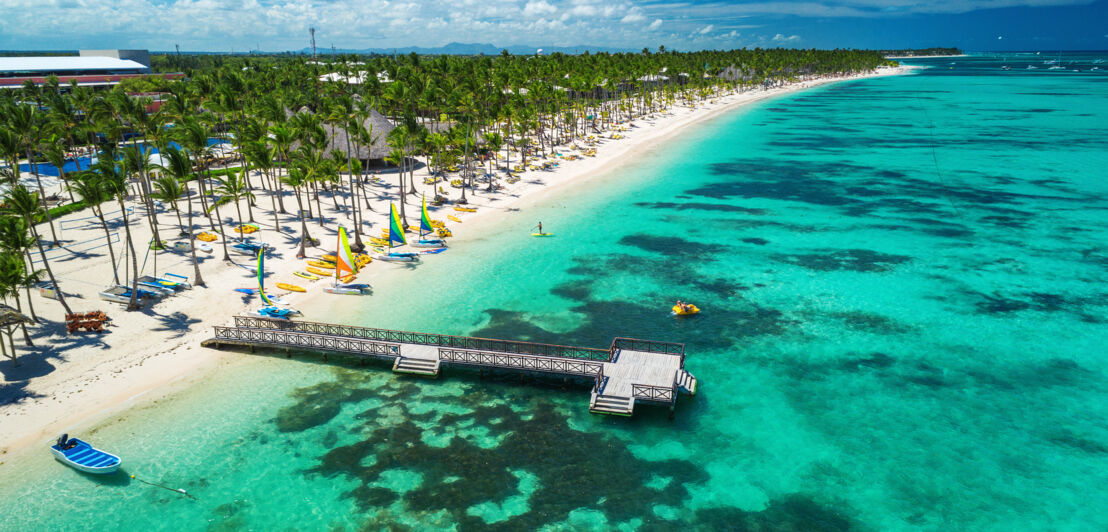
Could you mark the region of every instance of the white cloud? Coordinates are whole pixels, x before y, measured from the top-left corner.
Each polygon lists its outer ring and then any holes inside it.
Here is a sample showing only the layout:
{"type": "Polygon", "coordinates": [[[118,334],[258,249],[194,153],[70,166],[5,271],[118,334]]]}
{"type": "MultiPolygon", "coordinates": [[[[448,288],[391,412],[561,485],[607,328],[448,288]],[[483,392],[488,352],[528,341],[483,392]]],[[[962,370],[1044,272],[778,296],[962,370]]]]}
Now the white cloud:
{"type": "Polygon", "coordinates": [[[771,39],[775,42],[792,42],[800,40],[800,36],[794,35],[786,36],[780,33],[778,33],[771,39]]]}
{"type": "Polygon", "coordinates": [[[0,0],[0,49],[135,48],[170,51],[176,43],[184,50],[241,51],[259,46],[265,50],[300,50],[308,45],[308,27],[315,27],[320,48],[387,48],[403,46],[437,46],[451,42],[489,42],[499,46],[522,44],[540,46],[590,45],[637,49],[664,39],[668,48],[692,49],[714,40],[729,40],[728,45],[791,43],[801,38],[784,34],[778,39],[748,35],[739,43],[740,32],[791,17],[896,17],[916,13],[955,13],[1004,7],[1088,4],[1095,0],[708,0],[703,4],[680,0],[451,0],[447,2],[424,0],[110,0],[0,0]],[[72,32],[73,20],[81,21],[81,32],[72,32]]]}
{"type": "Polygon", "coordinates": [[[544,0],[540,0],[536,1],[529,1],[523,9],[523,15],[530,17],[537,17],[551,14],[557,12],[558,9],[544,0]]]}

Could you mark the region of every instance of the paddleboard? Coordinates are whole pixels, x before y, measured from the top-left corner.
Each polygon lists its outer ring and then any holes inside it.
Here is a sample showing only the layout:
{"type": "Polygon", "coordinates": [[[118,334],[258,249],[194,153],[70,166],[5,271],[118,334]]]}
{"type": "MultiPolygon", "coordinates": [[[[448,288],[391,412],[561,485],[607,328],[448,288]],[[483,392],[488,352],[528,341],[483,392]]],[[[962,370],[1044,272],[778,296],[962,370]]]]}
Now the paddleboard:
{"type": "Polygon", "coordinates": [[[548,237],[553,236],[553,233],[547,233],[543,232],[545,233],[531,233],[531,236],[538,237],[548,237]]]}

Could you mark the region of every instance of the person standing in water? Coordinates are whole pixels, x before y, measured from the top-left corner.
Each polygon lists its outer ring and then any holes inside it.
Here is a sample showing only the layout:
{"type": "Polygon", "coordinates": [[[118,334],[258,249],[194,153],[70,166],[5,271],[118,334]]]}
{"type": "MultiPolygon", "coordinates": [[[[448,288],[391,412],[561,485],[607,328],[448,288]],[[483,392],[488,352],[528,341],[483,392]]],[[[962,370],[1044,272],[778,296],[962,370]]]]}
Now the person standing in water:
{"type": "Polygon", "coordinates": [[[542,224],[541,221],[538,224],[538,232],[539,234],[543,234],[542,224]]]}

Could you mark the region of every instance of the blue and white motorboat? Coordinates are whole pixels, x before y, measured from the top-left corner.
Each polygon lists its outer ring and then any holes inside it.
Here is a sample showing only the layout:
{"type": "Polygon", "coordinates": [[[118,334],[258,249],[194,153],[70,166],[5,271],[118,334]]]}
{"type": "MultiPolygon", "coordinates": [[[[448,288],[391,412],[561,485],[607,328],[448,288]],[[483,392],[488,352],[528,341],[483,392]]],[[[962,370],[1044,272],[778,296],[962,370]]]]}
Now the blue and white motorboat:
{"type": "Polygon", "coordinates": [[[96,449],[88,443],[77,438],[68,438],[68,434],[63,434],[50,449],[57,460],[73,468],[86,473],[97,474],[108,474],[113,473],[121,466],[121,459],[115,455],[96,449]]]}

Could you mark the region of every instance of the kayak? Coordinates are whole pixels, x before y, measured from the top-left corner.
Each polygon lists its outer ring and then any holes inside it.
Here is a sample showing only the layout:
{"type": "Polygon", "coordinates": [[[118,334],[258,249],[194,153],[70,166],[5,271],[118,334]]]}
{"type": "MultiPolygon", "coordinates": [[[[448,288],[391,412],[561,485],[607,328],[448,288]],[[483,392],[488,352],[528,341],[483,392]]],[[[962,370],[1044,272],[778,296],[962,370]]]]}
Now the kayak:
{"type": "Polygon", "coordinates": [[[316,260],[308,260],[307,262],[310,266],[314,266],[318,268],[329,269],[334,269],[335,265],[334,263],[316,260]]]}
{"type": "Polygon", "coordinates": [[[318,275],[324,277],[330,277],[333,273],[327,271],[309,266],[305,268],[309,273],[318,275]]]}
{"type": "Polygon", "coordinates": [[[531,236],[536,237],[548,237],[553,236],[553,233],[548,233],[542,232],[544,233],[531,233],[531,236]]]}
{"type": "Polygon", "coordinates": [[[317,276],[310,273],[306,273],[297,271],[299,272],[294,272],[293,274],[299,277],[310,280],[318,280],[321,278],[317,276]]]}
{"type": "Polygon", "coordinates": [[[460,212],[469,212],[471,213],[476,212],[478,211],[474,208],[458,207],[454,207],[454,210],[460,212]]]}
{"type": "Polygon", "coordinates": [[[326,255],[322,255],[321,260],[328,262],[334,263],[337,262],[337,256],[330,254],[324,254],[326,255]]]}
{"type": "Polygon", "coordinates": [[[349,283],[353,281],[356,277],[356,275],[354,274],[344,276],[339,279],[343,283],[349,283]]]}
{"type": "Polygon", "coordinates": [[[673,305],[672,310],[673,314],[680,316],[693,315],[697,314],[701,311],[696,305],[690,304],[686,304],[685,310],[678,305],[673,305]]]}
{"type": "Polygon", "coordinates": [[[455,222],[460,223],[463,221],[458,218],[452,215],[448,215],[447,218],[455,222]]]}
{"type": "Polygon", "coordinates": [[[278,282],[275,284],[277,288],[294,292],[306,292],[306,290],[299,286],[281,282],[278,282]]]}

